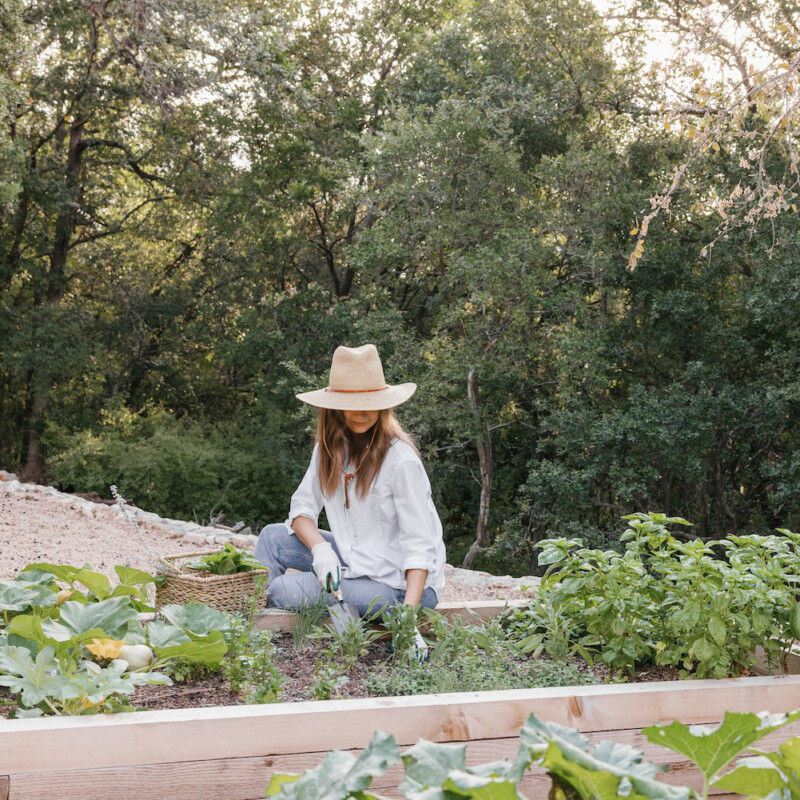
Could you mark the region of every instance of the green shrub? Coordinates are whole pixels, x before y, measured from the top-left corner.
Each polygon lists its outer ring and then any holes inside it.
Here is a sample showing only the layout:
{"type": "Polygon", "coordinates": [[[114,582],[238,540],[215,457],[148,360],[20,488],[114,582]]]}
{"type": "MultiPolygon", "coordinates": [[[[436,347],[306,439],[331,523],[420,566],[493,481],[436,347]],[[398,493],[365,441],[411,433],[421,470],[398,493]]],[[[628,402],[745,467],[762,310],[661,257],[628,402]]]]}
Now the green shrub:
{"type": "Polygon", "coordinates": [[[120,493],[140,507],[166,517],[207,521],[212,510],[225,513],[229,519],[245,520],[256,530],[264,522],[282,518],[294,485],[282,472],[279,437],[272,438],[267,426],[246,421],[214,424],[176,419],[162,409],[150,409],[142,415],[133,415],[124,410],[106,414],[100,429],[66,433],[52,428],[48,435],[52,456],[49,466],[55,485],[64,491],[93,492],[107,498],[110,484],[117,484],[120,493]]]}

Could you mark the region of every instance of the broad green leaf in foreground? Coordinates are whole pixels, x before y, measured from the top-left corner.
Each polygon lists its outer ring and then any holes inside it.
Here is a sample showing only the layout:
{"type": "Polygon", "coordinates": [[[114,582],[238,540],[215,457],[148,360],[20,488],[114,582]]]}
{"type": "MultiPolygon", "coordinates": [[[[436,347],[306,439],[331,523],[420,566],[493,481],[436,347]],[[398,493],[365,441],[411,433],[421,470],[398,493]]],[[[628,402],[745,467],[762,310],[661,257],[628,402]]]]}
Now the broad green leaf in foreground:
{"type": "Polygon", "coordinates": [[[54,587],[57,589],[54,576],[51,572],[37,569],[33,569],[26,567],[12,580],[15,582],[30,583],[38,585],[54,587]]]}
{"type": "Polygon", "coordinates": [[[786,778],[776,766],[767,758],[759,757],[741,759],[735,769],[714,781],[712,786],[751,798],[766,798],[774,792],[781,792],[786,786],[786,778]]]}
{"type": "Polygon", "coordinates": [[[666,726],[654,725],[642,731],[650,742],[661,745],[684,755],[697,764],[707,781],[717,774],[720,770],[748,747],[767,734],[799,718],[800,710],[789,714],[771,714],[764,712],[759,714],[726,712],[723,722],[715,728],[704,726],[688,726],[676,721],[666,726]]]}
{"type": "Polygon", "coordinates": [[[611,800],[623,795],[631,800],[662,798],[666,800],[684,800],[689,797],[689,790],[657,782],[653,778],[663,767],[644,761],[642,752],[626,745],[610,742],[602,742],[597,745],[593,754],[589,753],[588,739],[577,731],[552,723],[543,722],[531,714],[520,733],[521,743],[515,766],[517,781],[526,767],[533,759],[576,790],[580,796],[589,800],[611,800]]]}
{"type": "Polygon", "coordinates": [[[151,583],[155,583],[156,579],[153,575],[142,570],[126,566],[118,565],[114,568],[121,584],[129,586],[143,586],[151,583]]]}
{"type": "Polygon", "coordinates": [[[291,800],[346,800],[351,797],[360,800],[381,800],[378,796],[365,792],[374,777],[385,773],[388,768],[399,761],[399,750],[394,738],[377,731],[371,741],[357,759],[348,753],[332,751],[319,766],[302,774],[299,778],[289,775],[273,774],[266,796],[277,796],[291,800]]]}
{"type": "Polygon", "coordinates": [[[515,787],[519,779],[514,771],[514,765],[505,759],[470,767],[466,766],[466,745],[452,744],[439,744],[421,740],[402,755],[405,769],[405,776],[400,788],[410,800],[453,800],[461,797],[485,800],[505,800],[510,797],[515,800],[519,797],[515,787]]]}
{"type": "Polygon", "coordinates": [[[182,629],[162,620],[155,620],[147,624],[147,637],[149,645],[156,648],[162,648],[180,644],[189,640],[189,635],[182,629]]]}
{"type": "Polygon", "coordinates": [[[688,800],[690,793],[689,788],[672,786],[647,778],[643,778],[588,755],[576,753],[570,746],[551,741],[548,745],[544,758],[539,762],[541,766],[567,783],[585,800],[617,800],[620,796],[632,800],[688,800]]]}
{"type": "Polygon", "coordinates": [[[59,565],[46,562],[38,562],[27,565],[21,572],[22,576],[29,571],[31,571],[37,574],[48,573],[55,577],[58,580],[71,584],[73,583],[75,574],[82,569],[69,565],[59,565]]]}
{"type": "MultiPolygon", "coordinates": [[[[458,798],[468,798],[472,800],[521,800],[521,796],[516,790],[516,782],[505,778],[492,776],[486,777],[473,774],[469,772],[453,771],[442,785],[443,792],[442,797],[451,800],[458,798]]],[[[408,800],[416,800],[416,793],[408,793],[408,800]]],[[[419,800],[430,796],[422,791],[419,795],[419,800]]]]}
{"type": "Polygon", "coordinates": [[[421,790],[431,786],[440,786],[453,770],[466,770],[466,745],[460,744],[439,744],[421,740],[406,751],[401,757],[404,764],[405,776],[400,788],[401,792],[408,793],[421,790]]]}
{"type": "Polygon", "coordinates": [[[193,603],[185,606],[174,604],[167,605],[160,609],[162,616],[174,625],[184,629],[189,632],[198,635],[203,636],[214,630],[223,631],[230,629],[230,617],[225,613],[201,603],[193,603]]]}
{"type": "Polygon", "coordinates": [[[8,687],[13,693],[21,693],[21,702],[27,706],[35,706],[48,696],[53,696],[61,692],[68,681],[63,675],[57,673],[58,665],[54,657],[53,647],[45,647],[37,655],[35,661],[27,649],[19,647],[0,647],[0,685],[8,687]]]}
{"type": "Polygon", "coordinates": [[[755,750],[757,757],[741,759],[734,770],[712,782],[714,787],[756,798],[767,798],[771,791],[788,791],[791,798],[800,797],[800,737],[794,737],[780,745],[778,752],[770,753],[755,750]]]}
{"type": "Polygon", "coordinates": [[[83,568],[75,573],[73,581],[81,583],[84,586],[99,600],[106,600],[110,595],[112,590],[111,583],[108,577],[87,568],[83,568]]]}

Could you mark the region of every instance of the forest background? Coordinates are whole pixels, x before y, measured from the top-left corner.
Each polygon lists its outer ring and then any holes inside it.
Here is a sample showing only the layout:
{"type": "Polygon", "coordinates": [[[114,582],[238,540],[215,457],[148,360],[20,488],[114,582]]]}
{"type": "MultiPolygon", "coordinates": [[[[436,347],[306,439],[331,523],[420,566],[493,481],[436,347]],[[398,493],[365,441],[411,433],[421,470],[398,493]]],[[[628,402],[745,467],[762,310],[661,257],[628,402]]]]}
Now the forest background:
{"type": "Polygon", "coordinates": [[[581,536],[589,545],[615,546],[625,512],[660,511],[694,521],[690,537],[764,532],[800,524],[800,239],[796,212],[799,13],[793,1],[639,0],[597,7],[580,0],[75,0],[0,0],[0,310],[0,463],[26,478],[107,497],[110,484],[148,511],[202,521],[221,511],[254,527],[285,518],[289,497],[307,466],[314,416],[293,394],[324,385],[335,346],[376,343],[390,381],[416,381],[418,394],[397,413],[422,450],[444,527],[450,562],[521,575],[537,570],[535,543],[548,536],[581,536]],[[674,57],[655,65],[648,51],[654,35],[670,43],[674,57]]]}

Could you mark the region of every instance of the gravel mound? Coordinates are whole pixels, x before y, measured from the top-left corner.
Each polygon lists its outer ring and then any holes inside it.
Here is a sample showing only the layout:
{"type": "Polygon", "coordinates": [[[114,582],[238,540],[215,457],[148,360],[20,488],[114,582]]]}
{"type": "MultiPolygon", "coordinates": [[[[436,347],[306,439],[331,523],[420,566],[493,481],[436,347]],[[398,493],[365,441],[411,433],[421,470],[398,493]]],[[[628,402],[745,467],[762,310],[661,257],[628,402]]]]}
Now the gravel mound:
{"type": "MultiPolygon", "coordinates": [[[[130,506],[111,505],[101,499],[63,493],[52,487],[20,483],[13,474],[0,470],[0,580],[12,580],[26,564],[38,561],[79,566],[89,563],[93,569],[115,579],[114,565],[124,564],[150,572],[155,571],[158,557],[206,549],[230,540],[238,547],[252,547],[255,537],[238,537],[227,532],[184,521],[166,519],[130,506]]],[[[441,602],[479,600],[518,599],[531,595],[528,587],[538,585],[537,577],[515,578],[462,569],[448,565],[445,572],[446,583],[441,602]]]]}

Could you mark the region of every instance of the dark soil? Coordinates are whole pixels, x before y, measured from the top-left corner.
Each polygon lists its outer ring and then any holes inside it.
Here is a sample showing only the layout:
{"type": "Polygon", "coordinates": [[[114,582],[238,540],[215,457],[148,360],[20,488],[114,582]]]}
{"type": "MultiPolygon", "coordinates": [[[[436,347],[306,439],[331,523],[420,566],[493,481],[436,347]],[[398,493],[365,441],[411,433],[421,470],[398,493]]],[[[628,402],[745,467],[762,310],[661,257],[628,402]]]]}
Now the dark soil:
{"type": "MultiPolygon", "coordinates": [[[[139,687],[133,697],[132,704],[152,710],[244,704],[244,700],[230,691],[227,681],[219,674],[215,673],[193,678],[186,684],[176,683],[173,687],[147,686],[139,687]]],[[[309,690],[320,657],[316,648],[311,645],[299,650],[295,648],[290,634],[276,634],[273,640],[278,652],[277,665],[286,680],[279,696],[280,702],[299,702],[313,699],[309,690]]],[[[391,659],[390,641],[386,639],[377,641],[371,647],[368,655],[359,661],[349,675],[349,680],[335,692],[334,698],[364,698],[370,696],[363,682],[371,670],[391,659]]],[[[642,669],[627,682],[648,682],[680,680],[677,670],[653,665],[642,669]]],[[[608,682],[608,670],[601,665],[591,666],[582,659],[578,658],[570,662],[584,674],[592,674],[601,682],[608,682]]]]}
{"type": "MultiPolygon", "coordinates": [[[[240,705],[245,703],[244,697],[231,691],[228,681],[221,672],[205,673],[190,676],[185,680],[176,680],[172,686],[156,685],[139,686],[131,697],[131,705],[148,710],[240,705]]],[[[313,699],[310,689],[322,657],[318,648],[312,645],[297,649],[289,633],[274,635],[273,642],[277,650],[276,665],[284,676],[284,683],[279,696],[279,702],[299,702],[313,699]]],[[[364,698],[370,696],[363,682],[374,667],[390,662],[391,657],[390,639],[386,638],[373,643],[367,655],[358,661],[345,683],[335,691],[333,698],[364,698]]],[[[642,669],[628,681],[632,682],[645,682],[679,680],[678,671],[653,665],[642,669]]],[[[584,674],[592,674],[601,682],[608,682],[608,672],[604,666],[591,666],[580,658],[571,662],[584,674]]],[[[11,698],[10,691],[0,686],[0,718],[6,717],[13,707],[2,702],[11,698]]]]}

